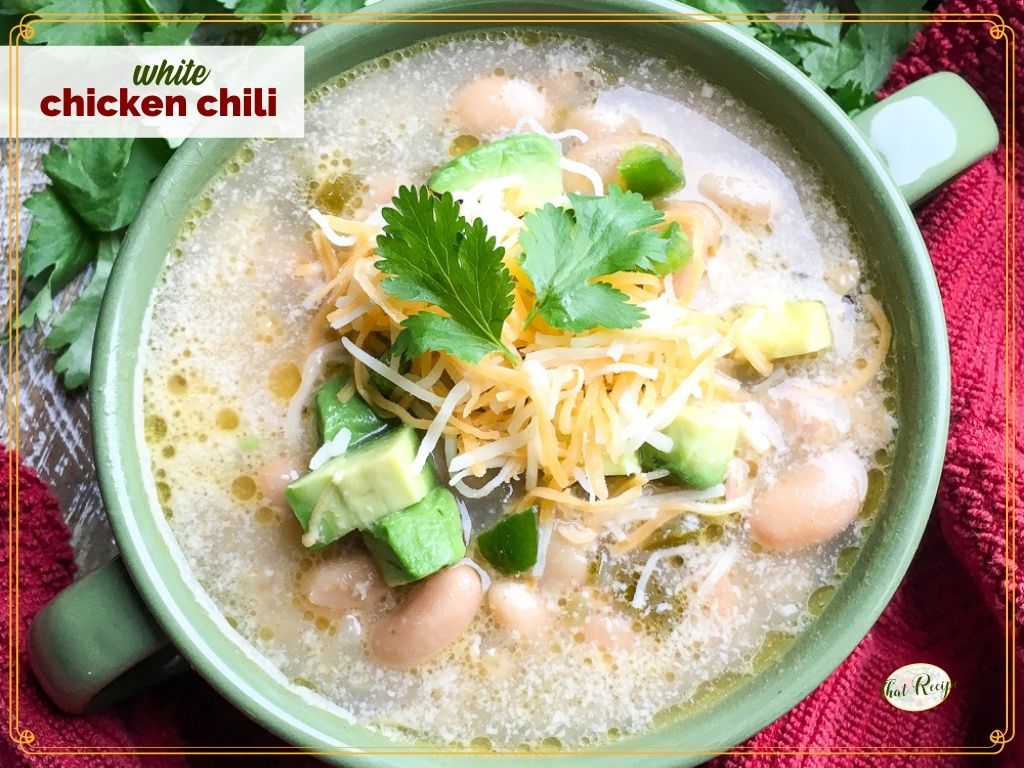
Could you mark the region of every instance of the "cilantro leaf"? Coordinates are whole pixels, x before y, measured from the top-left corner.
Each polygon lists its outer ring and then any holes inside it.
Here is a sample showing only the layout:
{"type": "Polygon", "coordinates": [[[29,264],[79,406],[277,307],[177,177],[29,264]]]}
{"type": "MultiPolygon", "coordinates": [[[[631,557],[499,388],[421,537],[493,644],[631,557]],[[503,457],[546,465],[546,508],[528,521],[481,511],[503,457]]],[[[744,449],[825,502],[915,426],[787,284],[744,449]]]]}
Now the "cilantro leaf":
{"type": "Polygon", "coordinates": [[[377,269],[388,275],[381,283],[385,292],[400,299],[430,303],[446,313],[447,317],[422,312],[408,318],[394,346],[403,356],[416,355],[432,348],[446,351],[475,364],[488,352],[499,352],[512,361],[519,360],[501,340],[502,325],[512,310],[513,279],[503,262],[504,250],[489,236],[481,219],[469,223],[463,218],[458,204],[449,193],[434,198],[425,186],[414,188],[403,186],[383,213],[386,225],[376,244],[381,259],[376,262],[377,269]]]}
{"type": "MultiPolygon", "coordinates": [[[[855,28],[859,36],[862,54],[856,66],[838,85],[850,82],[857,84],[865,91],[874,92],[882,85],[897,58],[906,48],[922,25],[922,21],[891,21],[893,22],[857,24],[855,28]]],[[[925,0],[857,0],[858,10],[864,13],[918,13],[924,10],[925,0]]]]}
{"type": "Polygon", "coordinates": [[[20,313],[18,326],[22,328],[29,327],[34,321],[46,322],[52,314],[53,296],[62,289],[92,261],[96,253],[96,243],[74,213],[49,188],[35,193],[24,202],[25,208],[34,215],[21,262],[21,271],[24,277],[26,292],[33,297],[27,308],[20,313]]]}
{"type": "Polygon", "coordinates": [[[605,283],[592,281],[619,271],[656,272],[669,258],[667,251],[668,241],[650,227],[662,222],[662,213],[639,195],[611,186],[606,197],[569,194],[572,210],[549,204],[525,217],[520,239],[523,250],[521,265],[533,284],[537,301],[528,319],[538,314],[555,327],[579,333],[596,327],[625,328],[637,327],[647,315],[642,308],[629,302],[627,295],[605,283]]]}
{"type": "Polygon", "coordinates": [[[145,45],[162,45],[166,46],[179,45],[188,45],[191,37],[200,22],[194,21],[166,22],[161,24],[157,27],[144,33],[141,42],[145,45]]]}
{"type": "MultiPolygon", "coordinates": [[[[36,33],[29,42],[33,44],[72,45],[127,45],[141,42],[142,35],[150,26],[145,22],[134,22],[112,23],[100,21],[99,22],[57,23],[39,23],[35,25],[36,33]]],[[[53,0],[38,4],[36,13],[42,17],[50,16],[65,17],[69,14],[87,14],[101,17],[116,17],[130,14],[151,12],[151,8],[140,0],[53,0]]]]}
{"type": "Polygon", "coordinates": [[[841,109],[850,114],[855,114],[878,102],[874,92],[865,90],[863,86],[851,81],[848,81],[838,88],[828,90],[831,96],[841,109]]]}
{"type": "Polygon", "coordinates": [[[432,350],[444,351],[472,363],[478,362],[485,355],[491,352],[498,351],[508,356],[503,345],[498,349],[492,340],[466,333],[464,326],[452,318],[429,312],[420,312],[406,319],[403,323],[403,330],[396,339],[392,349],[393,353],[407,360],[432,350]]]}
{"type": "Polygon", "coordinates": [[[305,10],[314,15],[325,14],[348,13],[363,8],[366,4],[364,0],[305,0],[304,5],[305,10]]]}
{"type": "Polygon", "coordinates": [[[165,142],[151,139],[70,139],[66,149],[55,145],[43,159],[43,168],[52,181],[54,187],[84,221],[93,228],[102,231],[112,231],[128,225],[134,217],[153,180],[159,172],[169,156],[169,151],[165,142]]]}
{"type": "Polygon", "coordinates": [[[62,352],[55,363],[55,372],[63,377],[64,385],[69,389],[74,389],[86,383],[89,375],[93,340],[100,306],[114,259],[120,244],[120,239],[115,236],[107,236],[99,243],[96,267],[88,284],[75,303],[55,318],[45,343],[46,349],[53,352],[62,352]]]}
{"type": "MultiPolygon", "coordinates": [[[[819,2],[809,8],[798,26],[784,26],[763,17],[771,12],[780,10],[783,4],[775,0],[687,0],[690,4],[708,13],[730,17],[733,27],[765,44],[798,68],[827,93],[847,112],[854,113],[874,103],[874,93],[883,83],[895,60],[905,49],[920,26],[920,22],[845,22],[839,6],[849,11],[850,4],[830,4],[819,2]],[[734,14],[745,14],[761,18],[743,20],[734,14]]],[[[911,13],[923,11],[925,0],[855,0],[858,11],[866,13],[911,13]]]]}

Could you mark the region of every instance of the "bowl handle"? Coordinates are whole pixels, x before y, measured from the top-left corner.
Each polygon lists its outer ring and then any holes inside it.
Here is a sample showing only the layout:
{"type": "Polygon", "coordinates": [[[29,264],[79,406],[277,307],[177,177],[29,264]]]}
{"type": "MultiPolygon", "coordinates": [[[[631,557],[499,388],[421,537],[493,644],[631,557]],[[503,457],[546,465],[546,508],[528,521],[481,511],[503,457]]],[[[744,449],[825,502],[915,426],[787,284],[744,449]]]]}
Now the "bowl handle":
{"type": "Polygon", "coordinates": [[[944,71],[922,78],[858,114],[853,121],[884,162],[909,204],[914,205],[934,192],[996,148],[999,140],[998,129],[987,107],[970,85],[958,75],[944,71]]]}
{"type": "Polygon", "coordinates": [[[116,558],[63,590],[37,614],[30,627],[28,640],[29,660],[36,677],[52,701],[67,712],[77,714],[112,704],[185,669],[187,665],[170,643],[141,600],[120,558],[116,558]]]}

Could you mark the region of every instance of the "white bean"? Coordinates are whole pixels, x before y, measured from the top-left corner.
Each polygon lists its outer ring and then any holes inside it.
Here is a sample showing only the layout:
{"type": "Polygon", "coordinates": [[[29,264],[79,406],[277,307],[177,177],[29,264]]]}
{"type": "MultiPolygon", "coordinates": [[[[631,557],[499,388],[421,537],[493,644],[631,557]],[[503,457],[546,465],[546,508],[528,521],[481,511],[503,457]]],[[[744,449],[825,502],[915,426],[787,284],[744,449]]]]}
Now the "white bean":
{"type": "Polygon", "coordinates": [[[770,407],[772,415],[788,434],[798,436],[811,445],[827,446],[834,443],[851,429],[851,416],[849,408],[843,399],[826,391],[812,390],[787,380],[769,390],[766,404],[770,407]]]}
{"type": "Polygon", "coordinates": [[[586,552],[560,535],[553,535],[548,546],[544,564],[544,569],[539,581],[543,589],[559,593],[566,592],[585,583],[589,572],[589,564],[586,552]]]}
{"type": "Polygon", "coordinates": [[[374,606],[383,600],[388,593],[388,588],[384,583],[375,564],[369,555],[360,551],[355,551],[324,562],[314,567],[306,576],[305,586],[309,601],[315,605],[339,613],[346,613],[357,608],[374,606]]]}
{"type": "Polygon", "coordinates": [[[580,130],[587,134],[591,140],[614,133],[622,133],[639,134],[641,130],[640,122],[631,115],[612,110],[604,110],[594,107],[574,109],[567,114],[564,123],[564,127],[580,130]]]}
{"type": "Polygon", "coordinates": [[[291,459],[282,458],[270,460],[261,467],[257,474],[256,481],[261,493],[274,505],[280,507],[286,507],[284,492],[285,487],[302,474],[307,469],[291,459]]]}
{"type": "Polygon", "coordinates": [[[842,450],[822,454],[781,474],[772,484],[755,494],[749,516],[751,532],[756,541],[771,550],[797,550],[828,540],[846,528],[856,518],[867,489],[867,476],[863,461],[850,451],[842,450]]]}
{"type": "Polygon", "coordinates": [[[636,635],[632,628],[630,620],[620,612],[610,609],[590,614],[582,623],[580,629],[587,640],[607,651],[630,649],[636,643],[636,635]]]}
{"type": "Polygon", "coordinates": [[[459,125],[474,134],[480,136],[503,130],[511,130],[521,118],[531,117],[543,124],[547,118],[550,110],[546,97],[533,85],[523,80],[494,75],[475,79],[462,87],[453,99],[454,116],[459,125]]]}
{"type": "Polygon", "coordinates": [[[494,582],[488,592],[488,604],[492,615],[498,625],[525,638],[535,637],[551,626],[551,613],[534,591],[522,583],[513,581],[494,582]]]}
{"type": "Polygon", "coordinates": [[[764,184],[751,179],[712,173],[707,173],[702,176],[698,184],[699,191],[714,202],[731,216],[739,220],[762,225],[768,222],[778,207],[777,196],[764,184]]]}
{"type": "Polygon", "coordinates": [[[371,658],[384,666],[395,669],[411,669],[432,659],[458,638],[471,623],[481,604],[483,595],[481,579],[474,569],[466,565],[458,565],[432,575],[415,586],[402,604],[374,624],[367,633],[367,650],[371,658]]]}
{"type": "Polygon", "coordinates": [[[734,616],[738,611],[740,603],[738,591],[727,572],[717,581],[707,594],[707,607],[722,618],[729,618],[734,616]]]}

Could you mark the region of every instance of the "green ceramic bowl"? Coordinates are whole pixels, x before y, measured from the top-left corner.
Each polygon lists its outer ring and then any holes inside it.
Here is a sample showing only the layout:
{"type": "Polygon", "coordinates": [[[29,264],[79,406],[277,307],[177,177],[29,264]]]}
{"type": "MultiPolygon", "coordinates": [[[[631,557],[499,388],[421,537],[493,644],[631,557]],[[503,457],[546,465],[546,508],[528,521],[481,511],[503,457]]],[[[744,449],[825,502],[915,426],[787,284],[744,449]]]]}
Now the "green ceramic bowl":
{"type": "MultiPolygon", "coordinates": [[[[608,757],[615,765],[676,766],[694,764],[747,738],[798,703],[852,651],[884,608],[904,574],[929,515],[943,459],[949,407],[948,351],[942,308],[929,256],[908,206],[995,147],[995,127],[972,90],[952,75],[928,79],[873,108],[854,124],[811,81],[766,48],[721,23],[665,20],[597,26],[569,20],[562,25],[621,39],[684,60],[758,110],[819,165],[866,244],[865,252],[896,334],[891,359],[897,379],[899,430],[889,480],[877,519],[851,571],[817,620],[783,653],[759,673],[653,733],[613,745],[632,756],[608,757]],[[899,127],[915,121],[915,141],[934,132],[920,129],[924,119],[952,141],[924,147],[901,145],[899,127]],[[901,183],[896,183],[867,137],[890,162],[901,183]]],[[[420,756],[346,720],[309,692],[288,687],[280,674],[266,668],[230,628],[190,577],[163,522],[144,448],[140,357],[149,301],[168,250],[192,202],[237,147],[236,140],[187,141],[160,176],[126,238],[108,285],[96,337],[91,391],[96,455],[103,496],[124,560],[74,584],[39,615],[29,636],[33,667],[52,697],[68,710],[79,711],[117,699],[179,666],[177,653],[238,707],[287,741],[341,764],[362,751],[358,765],[447,764],[450,756],[420,756]]],[[[306,38],[306,88],[312,88],[363,61],[428,37],[495,23],[479,17],[479,12],[508,12],[501,0],[389,1],[372,7],[375,12],[474,12],[478,20],[418,24],[377,22],[332,24],[306,38]]],[[[516,12],[696,13],[684,6],[658,0],[529,0],[516,4],[516,12]]],[[[471,765],[504,766],[516,757],[463,758],[471,765]]],[[[541,755],[531,763],[555,761],[559,756],[541,755]]]]}

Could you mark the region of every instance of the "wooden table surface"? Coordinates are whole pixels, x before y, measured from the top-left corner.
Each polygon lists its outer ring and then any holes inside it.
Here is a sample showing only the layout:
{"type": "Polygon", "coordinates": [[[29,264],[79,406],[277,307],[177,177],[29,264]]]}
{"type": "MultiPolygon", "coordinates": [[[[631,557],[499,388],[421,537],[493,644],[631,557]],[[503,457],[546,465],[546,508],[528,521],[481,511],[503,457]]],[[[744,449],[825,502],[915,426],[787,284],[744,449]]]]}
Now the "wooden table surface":
{"type": "MultiPolygon", "coordinates": [[[[14,386],[18,404],[19,448],[23,461],[37,472],[60,500],[61,509],[71,531],[71,539],[81,575],[103,564],[115,555],[117,551],[103,508],[97,483],[92,451],[88,396],[83,389],[69,394],[53,371],[55,356],[44,349],[45,333],[36,327],[20,333],[18,360],[20,364],[16,383],[5,367],[0,382],[0,394],[5,402],[14,386]]],[[[51,142],[23,140],[19,146],[20,201],[46,184],[40,162],[51,142]]],[[[8,141],[1,143],[0,201],[6,214],[12,193],[8,176],[8,141]]],[[[58,309],[65,307],[89,279],[86,273],[64,292],[57,303],[58,309]]],[[[0,293],[5,311],[12,298],[9,272],[5,269],[0,277],[0,293]]],[[[0,233],[0,245],[7,256],[13,232],[5,214],[0,233]]],[[[0,428],[0,442],[11,445],[14,435],[5,411],[0,428]]],[[[20,206],[19,236],[23,246],[29,229],[29,214],[20,206]]]]}

